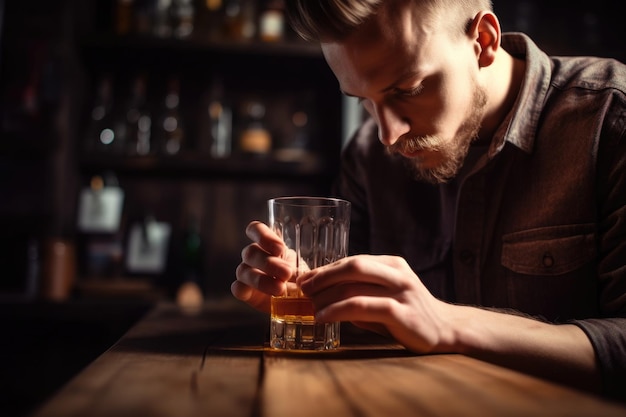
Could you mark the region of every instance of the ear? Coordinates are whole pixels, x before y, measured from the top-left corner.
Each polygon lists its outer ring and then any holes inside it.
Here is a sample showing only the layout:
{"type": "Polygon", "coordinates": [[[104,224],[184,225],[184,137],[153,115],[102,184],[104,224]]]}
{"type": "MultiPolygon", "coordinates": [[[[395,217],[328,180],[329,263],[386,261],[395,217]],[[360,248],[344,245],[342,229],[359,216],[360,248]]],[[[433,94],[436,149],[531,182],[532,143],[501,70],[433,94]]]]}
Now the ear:
{"type": "Polygon", "coordinates": [[[496,52],[500,46],[501,36],[501,30],[499,22],[497,18],[493,13],[486,11],[482,11],[478,13],[470,24],[467,34],[475,44],[475,48],[476,56],[478,61],[479,67],[486,67],[492,64],[495,58],[496,52]]]}

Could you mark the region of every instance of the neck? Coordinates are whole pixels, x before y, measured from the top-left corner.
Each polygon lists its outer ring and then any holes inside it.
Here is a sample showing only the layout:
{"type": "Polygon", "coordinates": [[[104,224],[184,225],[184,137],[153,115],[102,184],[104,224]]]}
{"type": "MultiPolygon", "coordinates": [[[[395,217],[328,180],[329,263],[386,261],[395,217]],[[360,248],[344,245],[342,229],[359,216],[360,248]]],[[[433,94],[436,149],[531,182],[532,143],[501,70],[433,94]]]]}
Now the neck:
{"type": "Polygon", "coordinates": [[[479,135],[480,141],[490,141],[493,135],[497,129],[511,110],[519,93],[523,79],[525,68],[525,61],[514,58],[504,50],[500,48],[497,53],[498,55],[491,66],[484,68],[483,73],[483,84],[486,88],[488,92],[488,103],[485,111],[485,115],[479,135]]]}

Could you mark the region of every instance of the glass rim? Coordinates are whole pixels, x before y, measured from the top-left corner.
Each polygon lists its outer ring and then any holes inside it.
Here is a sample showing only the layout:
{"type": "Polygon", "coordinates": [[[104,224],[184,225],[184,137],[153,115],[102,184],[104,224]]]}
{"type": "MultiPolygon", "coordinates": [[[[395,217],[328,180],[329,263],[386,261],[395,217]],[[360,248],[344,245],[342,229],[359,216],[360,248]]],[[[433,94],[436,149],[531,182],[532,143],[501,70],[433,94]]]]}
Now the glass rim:
{"type": "Polygon", "coordinates": [[[274,204],[280,204],[298,207],[342,207],[340,206],[349,207],[350,205],[350,201],[344,199],[332,197],[302,196],[285,196],[268,199],[268,203],[270,206],[274,204]]]}

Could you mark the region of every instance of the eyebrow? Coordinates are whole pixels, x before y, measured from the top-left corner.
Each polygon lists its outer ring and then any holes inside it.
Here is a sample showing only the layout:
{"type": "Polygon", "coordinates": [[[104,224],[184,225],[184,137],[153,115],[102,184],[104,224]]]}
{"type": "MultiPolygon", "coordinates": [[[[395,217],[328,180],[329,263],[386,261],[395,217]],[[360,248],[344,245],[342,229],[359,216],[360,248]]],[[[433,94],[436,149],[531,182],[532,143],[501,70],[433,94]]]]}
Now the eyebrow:
{"type": "MultiPolygon", "coordinates": [[[[421,74],[417,71],[408,71],[395,80],[392,84],[380,90],[380,93],[384,94],[398,87],[397,86],[408,79],[416,77],[421,74]]],[[[348,97],[352,97],[361,99],[364,98],[347,92],[340,88],[340,93],[348,97]]]]}

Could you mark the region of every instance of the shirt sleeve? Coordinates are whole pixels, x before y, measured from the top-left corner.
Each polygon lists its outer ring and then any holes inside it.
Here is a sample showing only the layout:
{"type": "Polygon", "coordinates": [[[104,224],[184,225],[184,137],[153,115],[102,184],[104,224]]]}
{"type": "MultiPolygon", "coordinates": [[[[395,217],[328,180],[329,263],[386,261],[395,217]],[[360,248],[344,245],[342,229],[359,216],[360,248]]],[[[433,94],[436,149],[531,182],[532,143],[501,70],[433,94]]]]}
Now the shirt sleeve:
{"type": "Polygon", "coordinates": [[[598,150],[597,163],[598,209],[599,250],[598,267],[600,318],[589,319],[574,321],[588,336],[594,348],[602,377],[606,394],[612,397],[626,400],[626,107],[623,93],[614,95],[613,105],[607,113],[609,117],[605,118],[598,150]]]}
{"type": "Polygon", "coordinates": [[[626,318],[605,318],[603,319],[591,319],[574,321],[573,323],[582,329],[590,340],[594,348],[596,356],[600,369],[604,387],[604,391],[607,396],[621,400],[626,400],[626,318]]]}

